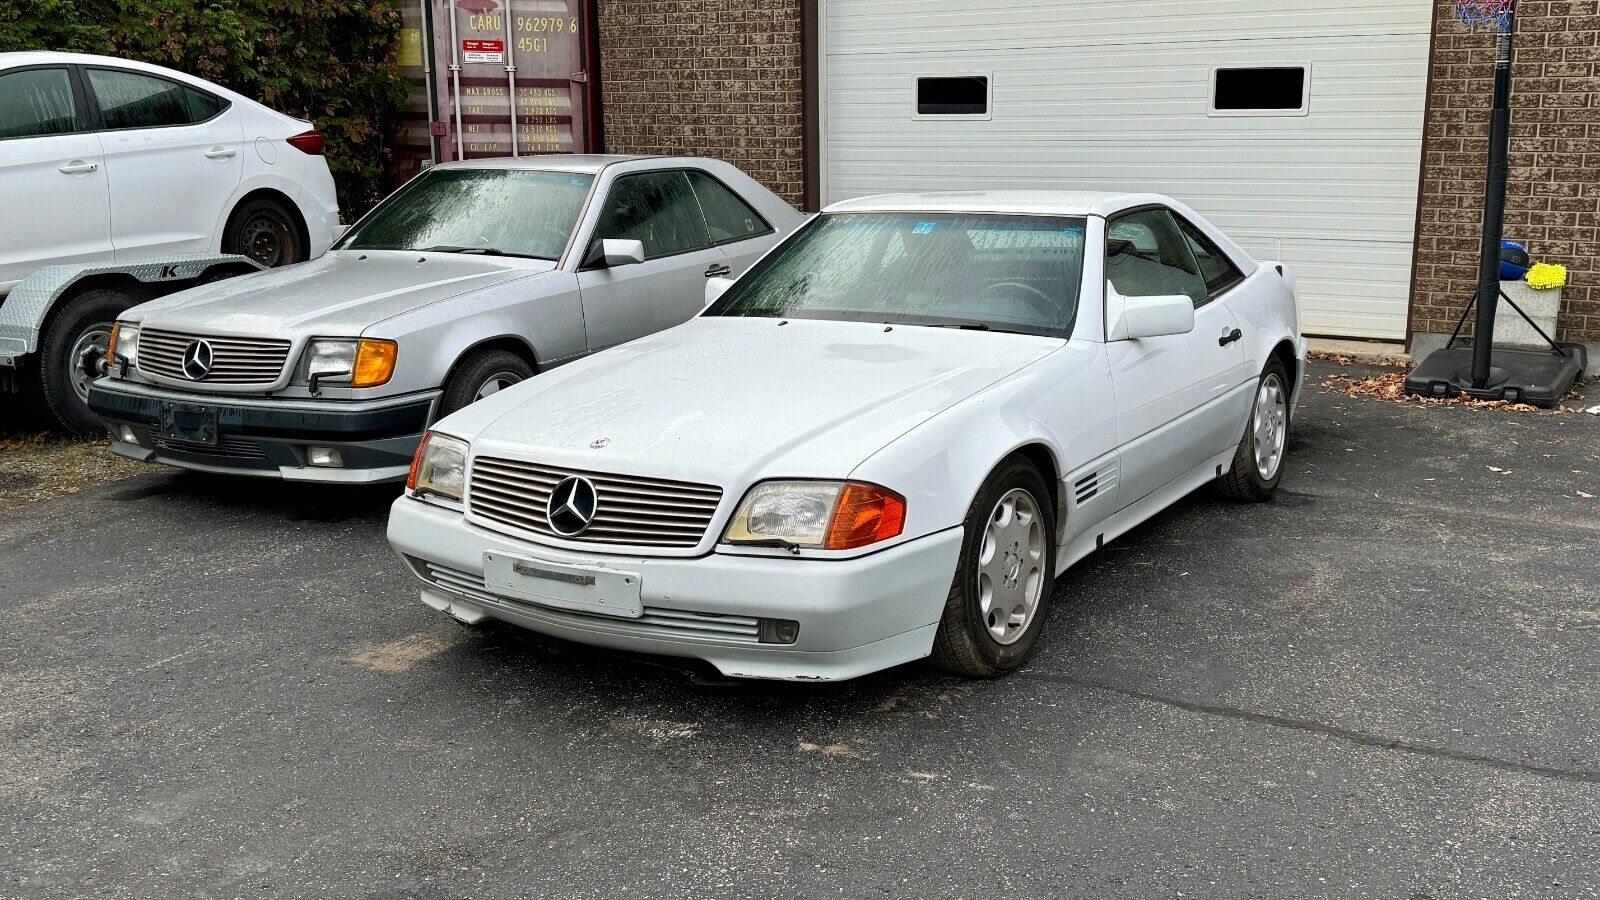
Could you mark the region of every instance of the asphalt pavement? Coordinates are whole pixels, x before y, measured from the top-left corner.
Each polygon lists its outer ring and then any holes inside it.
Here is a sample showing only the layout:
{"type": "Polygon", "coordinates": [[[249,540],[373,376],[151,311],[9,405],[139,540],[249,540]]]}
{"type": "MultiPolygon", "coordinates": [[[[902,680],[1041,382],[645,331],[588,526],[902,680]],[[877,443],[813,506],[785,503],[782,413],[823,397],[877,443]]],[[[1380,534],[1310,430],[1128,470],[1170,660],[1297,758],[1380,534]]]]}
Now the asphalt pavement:
{"type": "Polygon", "coordinates": [[[1600,498],[1600,436],[1600,417],[1405,406],[1318,387],[1337,367],[1318,363],[1294,426],[1286,480],[1275,503],[1243,507],[1197,495],[1115,542],[1059,580],[1041,652],[1027,669],[995,682],[959,681],[913,665],[843,685],[720,684],[677,664],[620,656],[501,628],[467,631],[423,606],[383,539],[390,491],[295,487],[155,471],[0,515],[0,897],[500,898],[505,897],[1153,897],[1600,898],[1600,498]]]}

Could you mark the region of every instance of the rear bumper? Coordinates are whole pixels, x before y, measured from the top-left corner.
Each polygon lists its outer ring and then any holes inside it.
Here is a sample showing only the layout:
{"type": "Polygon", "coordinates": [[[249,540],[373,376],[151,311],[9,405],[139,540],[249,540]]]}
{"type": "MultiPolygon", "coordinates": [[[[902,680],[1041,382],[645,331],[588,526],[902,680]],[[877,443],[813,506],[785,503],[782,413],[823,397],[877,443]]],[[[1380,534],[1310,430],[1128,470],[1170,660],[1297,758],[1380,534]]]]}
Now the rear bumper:
{"type": "Polygon", "coordinates": [[[192,394],[102,378],[90,386],[88,406],[110,426],[114,440],[112,451],[124,457],[200,471],[315,482],[370,483],[403,480],[420,437],[437,410],[438,391],[370,401],[289,401],[192,394]],[[163,437],[162,409],[172,405],[209,407],[217,412],[217,441],[212,445],[163,437]],[[312,448],[336,451],[340,465],[311,465],[312,448]]]}

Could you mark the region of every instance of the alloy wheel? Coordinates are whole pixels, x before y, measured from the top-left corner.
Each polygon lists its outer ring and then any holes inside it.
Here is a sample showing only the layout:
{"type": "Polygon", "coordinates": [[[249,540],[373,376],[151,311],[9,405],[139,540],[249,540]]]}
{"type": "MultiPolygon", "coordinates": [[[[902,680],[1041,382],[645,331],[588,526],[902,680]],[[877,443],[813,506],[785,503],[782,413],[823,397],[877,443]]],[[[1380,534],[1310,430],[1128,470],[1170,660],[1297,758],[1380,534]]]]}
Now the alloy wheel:
{"type": "Polygon", "coordinates": [[[1258,389],[1252,419],[1254,454],[1258,474],[1265,481],[1271,481],[1276,475],[1283,459],[1287,432],[1287,398],[1283,383],[1279,375],[1274,371],[1266,376],[1258,389]]]}
{"type": "Polygon", "coordinates": [[[1021,639],[1031,624],[1049,580],[1044,571],[1047,537],[1038,503],[1028,491],[1018,488],[1000,498],[988,518],[978,558],[977,591],[980,616],[991,637],[1000,645],[1010,645],[1021,639]]]}

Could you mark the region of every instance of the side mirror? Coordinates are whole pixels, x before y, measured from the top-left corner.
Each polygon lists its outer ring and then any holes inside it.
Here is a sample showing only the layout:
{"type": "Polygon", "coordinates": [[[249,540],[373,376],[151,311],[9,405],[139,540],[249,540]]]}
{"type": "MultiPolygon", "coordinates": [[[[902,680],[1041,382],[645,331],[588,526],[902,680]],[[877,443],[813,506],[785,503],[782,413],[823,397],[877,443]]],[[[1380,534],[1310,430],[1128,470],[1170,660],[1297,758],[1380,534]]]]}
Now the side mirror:
{"type": "Polygon", "coordinates": [[[1194,301],[1186,295],[1158,296],[1121,298],[1124,307],[1109,336],[1113,340],[1129,340],[1187,334],[1195,329],[1194,301]]]}
{"type": "Polygon", "coordinates": [[[721,297],[734,282],[734,279],[725,277],[712,277],[707,279],[705,287],[704,299],[707,307],[721,297]]]}
{"type": "Polygon", "coordinates": [[[616,239],[602,239],[593,242],[582,264],[582,268],[608,268],[643,263],[645,259],[643,244],[638,240],[616,239]]]}

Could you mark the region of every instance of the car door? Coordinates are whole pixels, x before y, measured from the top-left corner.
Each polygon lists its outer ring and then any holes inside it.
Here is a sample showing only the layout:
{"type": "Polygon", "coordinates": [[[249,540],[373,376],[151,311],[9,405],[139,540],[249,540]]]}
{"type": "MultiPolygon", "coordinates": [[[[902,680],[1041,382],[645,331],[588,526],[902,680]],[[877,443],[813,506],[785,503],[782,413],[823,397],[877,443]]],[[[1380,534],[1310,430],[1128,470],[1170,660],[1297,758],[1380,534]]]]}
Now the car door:
{"type": "Polygon", "coordinates": [[[106,171],[98,137],[88,132],[81,92],[76,89],[70,68],[63,66],[39,66],[0,72],[0,176],[5,210],[0,215],[0,295],[43,265],[100,262],[112,259],[106,171]]]}
{"type": "Polygon", "coordinates": [[[640,240],[644,248],[644,263],[610,267],[586,266],[578,272],[588,348],[591,352],[618,344],[685,322],[703,309],[706,278],[729,273],[726,255],[711,241],[702,212],[683,170],[622,174],[612,182],[586,247],[602,239],[640,240]]]}
{"type": "Polygon", "coordinates": [[[1142,499],[1219,452],[1220,436],[1234,427],[1220,419],[1243,362],[1236,321],[1226,305],[1212,299],[1193,253],[1169,209],[1154,206],[1125,213],[1107,221],[1107,297],[1186,295],[1196,304],[1195,328],[1187,334],[1111,342],[1107,347],[1118,419],[1120,474],[1119,501],[1122,507],[1142,499]]]}
{"type": "Polygon", "coordinates": [[[686,174],[704,215],[711,240],[724,251],[733,278],[741,275],[777,241],[776,229],[749,203],[711,174],[697,169],[687,169],[686,174]]]}
{"type": "Polygon", "coordinates": [[[105,67],[84,67],[85,86],[98,115],[110,191],[111,237],[119,261],[174,254],[217,252],[214,235],[242,178],[243,129],[238,117],[229,114],[229,102],[208,92],[148,73],[105,67]]]}

